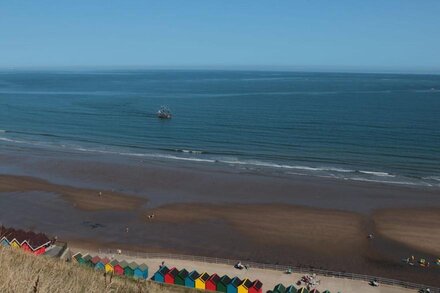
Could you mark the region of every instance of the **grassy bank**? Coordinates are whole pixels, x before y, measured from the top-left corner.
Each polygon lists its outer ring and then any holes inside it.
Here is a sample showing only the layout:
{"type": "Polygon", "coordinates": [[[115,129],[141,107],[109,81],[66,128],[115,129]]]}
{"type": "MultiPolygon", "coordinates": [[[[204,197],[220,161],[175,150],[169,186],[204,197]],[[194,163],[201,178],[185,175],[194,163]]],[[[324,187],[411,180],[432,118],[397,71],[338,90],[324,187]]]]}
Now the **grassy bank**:
{"type": "Polygon", "coordinates": [[[69,263],[58,259],[54,259],[42,256],[35,256],[22,251],[8,248],[0,248],[0,292],[164,292],[197,292],[196,290],[180,287],[162,285],[149,281],[137,281],[126,278],[105,276],[103,272],[97,272],[90,268],[82,267],[74,263],[69,263]]]}

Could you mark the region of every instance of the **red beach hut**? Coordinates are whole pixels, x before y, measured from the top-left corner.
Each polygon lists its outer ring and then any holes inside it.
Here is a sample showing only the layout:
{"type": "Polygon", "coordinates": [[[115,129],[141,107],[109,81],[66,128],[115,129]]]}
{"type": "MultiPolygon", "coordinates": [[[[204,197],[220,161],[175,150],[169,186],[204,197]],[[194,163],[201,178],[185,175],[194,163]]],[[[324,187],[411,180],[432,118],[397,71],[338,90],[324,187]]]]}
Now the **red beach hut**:
{"type": "Polygon", "coordinates": [[[164,278],[164,282],[168,284],[174,284],[175,280],[175,278],[179,272],[175,267],[173,267],[165,274],[164,278]]]}
{"type": "Polygon", "coordinates": [[[129,264],[125,261],[123,261],[121,262],[115,263],[113,267],[113,273],[120,276],[124,275],[124,268],[129,264]]]}
{"type": "Polygon", "coordinates": [[[251,284],[253,285],[249,288],[248,292],[251,293],[262,293],[262,287],[263,285],[261,281],[257,280],[256,280],[251,284]]]}
{"type": "Polygon", "coordinates": [[[209,279],[206,281],[205,285],[205,289],[208,290],[213,291],[217,291],[217,284],[220,279],[220,277],[216,274],[212,274],[209,279]]]}
{"type": "Polygon", "coordinates": [[[100,263],[100,259],[101,260],[99,256],[94,256],[91,260],[92,265],[94,268],[99,261],[100,263]]]}

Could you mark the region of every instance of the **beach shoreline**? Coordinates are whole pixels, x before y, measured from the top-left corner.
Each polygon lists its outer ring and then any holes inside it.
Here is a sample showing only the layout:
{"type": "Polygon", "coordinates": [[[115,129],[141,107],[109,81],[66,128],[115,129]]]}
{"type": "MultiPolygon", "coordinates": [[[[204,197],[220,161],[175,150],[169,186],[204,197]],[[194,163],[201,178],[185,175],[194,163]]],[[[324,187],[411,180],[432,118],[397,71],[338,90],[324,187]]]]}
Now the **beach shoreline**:
{"type": "Polygon", "coordinates": [[[15,169],[14,175],[0,175],[0,204],[9,208],[0,217],[0,222],[7,225],[44,231],[81,247],[92,249],[118,248],[131,251],[165,252],[232,258],[254,261],[303,266],[368,274],[435,285],[440,270],[434,267],[427,269],[410,267],[401,263],[399,259],[413,255],[420,258],[435,259],[438,248],[433,243],[440,241],[435,231],[440,223],[439,214],[440,200],[436,189],[337,180],[324,178],[269,176],[260,174],[229,172],[224,169],[216,170],[188,164],[173,166],[147,161],[110,161],[105,158],[68,156],[64,158],[50,155],[20,155],[22,160],[16,162],[15,157],[2,154],[2,171],[15,169]],[[406,216],[412,213],[419,218],[422,214],[428,221],[416,221],[409,226],[406,216]],[[112,196],[108,202],[97,195],[101,191],[112,196]],[[414,242],[414,238],[427,239],[426,244],[414,242]],[[39,174],[37,179],[17,175],[39,174]],[[376,236],[372,242],[366,236],[371,232],[376,236]],[[26,217],[15,217],[20,213],[26,213],[26,217]],[[154,219],[149,220],[146,216],[155,214],[154,219]]]}

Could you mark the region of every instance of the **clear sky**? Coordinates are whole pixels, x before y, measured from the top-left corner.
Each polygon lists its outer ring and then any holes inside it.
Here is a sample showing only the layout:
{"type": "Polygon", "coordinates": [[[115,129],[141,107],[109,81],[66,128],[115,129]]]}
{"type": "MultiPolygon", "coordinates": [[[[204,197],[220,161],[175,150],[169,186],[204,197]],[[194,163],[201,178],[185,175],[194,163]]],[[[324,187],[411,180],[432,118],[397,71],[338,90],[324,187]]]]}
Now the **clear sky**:
{"type": "Polygon", "coordinates": [[[215,0],[101,1],[88,0],[62,1],[39,1],[0,0],[0,68],[21,67],[82,66],[191,67],[273,67],[318,70],[373,70],[440,72],[440,0],[352,0],[348,1],[328,0],[303,0],[275,1],[215,0]]]}

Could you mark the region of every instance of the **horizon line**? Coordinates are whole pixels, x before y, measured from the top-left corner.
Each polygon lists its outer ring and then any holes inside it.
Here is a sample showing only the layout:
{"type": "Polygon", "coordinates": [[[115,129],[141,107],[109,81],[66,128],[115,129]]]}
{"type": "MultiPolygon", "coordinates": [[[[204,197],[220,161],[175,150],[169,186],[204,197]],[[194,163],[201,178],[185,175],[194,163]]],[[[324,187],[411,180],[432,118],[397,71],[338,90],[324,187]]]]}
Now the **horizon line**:
{"type": "Polygon", "coordinates": [[[47,71],[54,70],[77,71],[102,70],[201,70],[224,71],[273,71],[319,73],[344,73],[387,74],[404,74],[427,75],[440,75],[440,68],[393,68],[389,67],[341,66],[308,66],[278,65],[48,65],[46,66],[0,66],[0,71],[47,71]]]}

